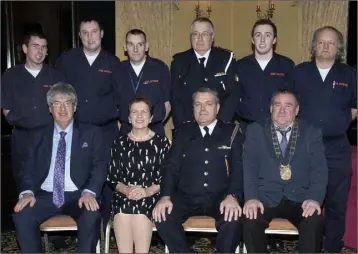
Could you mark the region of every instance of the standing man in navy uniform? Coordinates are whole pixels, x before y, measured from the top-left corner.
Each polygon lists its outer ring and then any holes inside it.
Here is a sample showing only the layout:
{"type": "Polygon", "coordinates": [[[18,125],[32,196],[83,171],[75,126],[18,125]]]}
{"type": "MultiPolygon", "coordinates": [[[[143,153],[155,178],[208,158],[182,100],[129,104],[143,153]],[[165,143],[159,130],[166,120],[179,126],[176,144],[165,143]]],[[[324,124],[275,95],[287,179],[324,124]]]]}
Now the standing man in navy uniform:
{"type": "Polygon", "coordinates": [[[30,138],[34,130],[44,126],[52,121],[52,117],[49,113],[46,98],[46,94],[50,87],[57,82],[64,81],[64,77],[60,72],[44,63],[47,53],[47,40],[43,33],[31,32],[26,35],[22,47],[23,51],[26,56],[26,60],[25,64],[17,65],[5,72],[2,77],[1,84],[1,106],[6,119],[13,128],[11,139],[11,144],[12,164],[15,176],[20,169],[19,161],[26,153],[28,147],[31,142],[30,138]]]}
{"type": "Polygon", "coordinates": [[[184,122],[193,120],[192,101],[192,94],[201,87],[207,87],[218,91],[221,104],[221,108],[217,118],[223,121],[231,121],[234,115],[239,100],[238,85],[235,79],[233,68],[235,62],[235,58],[233,52],[212,46],[214,41],[214,24],[207,18],[200,17],[194,20],[191,25],[190,29],[191,49],[174,55],[171,66],[171,96],[172,114],[175,128],[180,124],[184,122]]]}
{"type": "Polygon", "coordinates": [[[150,100],[153,106],[153,116],[151,120],[150,128],[157,133],[165,136],[164,127],[164,122],[167,118],[170,112],[169,91],[170,93],[170,73],[167,65],[159,59],[153,58],[148,55],[149,46],[146,35],[142,30],[136,29],[132,29],[126,33],[126,40],[124,48],[127,54],[129,59],[121,63],[122,69],[124,73],[120,75],[121,85],[118,92],[120,100],[119,112],[119,117],[121,125],[120,130],[120,134],[125,135],[131,130],[131,125],[129,121],[129,103],[135,96],[141,96],[150,100]]]}
{"type": "MultiPolygon", "coordinates": [[[[76,120],[80,123],[89,124],[101,127],[103,134],[103,149],[106,149],[108,163],[110,159],[110,149],[114,140],[118,134],[118,112],[117,108],[118,102],[118,98],[116,94],[119,84],[115,77],[115,72],[119,71],[120,67],[120,62],[117,57],[102,49],[101,44],[104,32],[98,20],[91,19],[87,19],[80,21],[79,34],[83,47],[73,49],[62,54],[57,61],[56,66],[65,76],[67,82],[75,87],[78,97],[78,104],[76,114],[76,120]]],[[[101,208],[105,224],[109,217],[110,203],[112,192],[109,186],[105,185],[103,192],[103,199],[101,204],[101,208]]]]}
{"type": "Polygon", "coordinates": [[[343,55],[344,43],[342,34],[336,29],[330,26],[326,26],[316,30],[313,36],[312,45],[312,55],[313,61],[300,64],[295,68],[294,75],[294,88],[300,97],[301,104],[300,117],[317,126],[322,130],[324,144],[329,173],[325,204],[325,234],[324,247],[327,252],[340,252],[342,245],[341,240],[345,231],[345,219],[347,199],[350,186],[351,170],[351,150],[346,133],[351,121],[355,117],[352,113],[357,107],[357,79],[356,72],[349,66],[340,62],[340,60],[343,55]]]}
{"type": "Polygon", "coordinates": [[[79,34],[83,47],[73,49],[67,52],[62,53],[56,62],[56,66],[64,75],[67,82],[74,86],[78,95],[78,106],[76,114],[76,121],[101,127],[104,133],[104,145],[109,151],[113,141],[118,133],[118,125],[117,98],[115,94],[118,84],[115,80],[114,74],[119,68],[120,63],[117,57],[102,49],[101,44],[104,32],[98,20],[88,19],[80,21],[79,34]]]}
{"type": "Polygon", "coordinates": [[[243,137],[239,130],[239,126],[217,120],[217,114],[220,108],[218,93],[210,88],[201,88],[193,94],[193,103],[195,122],[190,122],[177,126],[177,130],[167,162],[164,166],[161,187],[161,198],[153,210],[153,217],[156,222],[157,230],[169,249],[170,253],[188,253],[192,252],[186,241],[182,224],[191,216],[205,215],[213,217],[216,221],[216,228],[218,232],[216,243],[216,252],[221,253],[234,253],[240,241],[241,231],[240,223],[243,181],[242,166],[242,147],[243,137]]]}
{"type": "Polygon", "coordinates": [[[237,112],[244,125],[267,118],[271,115],[269,111],[270,105],[270,99],[272,95],[276,90],[286,88],[292,75],[294,67],[294,62],[289,58],[278,54],[273,51],[277,41],[277,29],[275,24],[271,21],[267,19],[259,19],[253,26],[251,33],[251,39],[254,49],[254,53],[243,58],[237,61],[236,70],[239,80],[241,100],[237,112]]]}

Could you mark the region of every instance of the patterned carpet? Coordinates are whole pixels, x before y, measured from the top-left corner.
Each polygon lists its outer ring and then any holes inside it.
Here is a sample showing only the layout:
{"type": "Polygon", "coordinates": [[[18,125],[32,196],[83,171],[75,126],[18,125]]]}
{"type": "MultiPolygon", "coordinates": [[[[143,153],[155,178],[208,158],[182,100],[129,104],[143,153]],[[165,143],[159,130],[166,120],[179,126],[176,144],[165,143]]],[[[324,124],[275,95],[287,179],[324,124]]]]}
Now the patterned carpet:
{"type": "MultiPolygon", "coordinates": [[[[213,248],[215,239],[214,235],[209,236],[209,235],[204,238],[198,237],[198,234],[189,234],[188,239],[189,242],[192,246],[193,250],[197,253],[214,253],[214,248],[213,248]]],[[[14,230],[6,233],[2,233],[1,238],[1,253],[19,253],[19,248],[16,239],[14,230]]],[[[64,241],[61,245],[56,247],[50,242],[50,253],[76,253],[76,241],[74,235],[64,237],[64,241]]],[[[292,253],[297,252],[296,245],[298,240],[284,240],[282,248],[273,250],[272,249],[271,253],[292,253]]],[[[152,246],[149,253],[164,253],[164,245],[160,241],[154,232],[152,246]]],[[[117,253],[116,245],[114,240],[112,236],[110,247],[110,253],[117,253]]],[[[357,250],[353,250],[348,248],[344,248],[343,251],[345,253],[357,253],[357,250]]],[[[66,235],[70,234],[67,231],[66,235]]]]}

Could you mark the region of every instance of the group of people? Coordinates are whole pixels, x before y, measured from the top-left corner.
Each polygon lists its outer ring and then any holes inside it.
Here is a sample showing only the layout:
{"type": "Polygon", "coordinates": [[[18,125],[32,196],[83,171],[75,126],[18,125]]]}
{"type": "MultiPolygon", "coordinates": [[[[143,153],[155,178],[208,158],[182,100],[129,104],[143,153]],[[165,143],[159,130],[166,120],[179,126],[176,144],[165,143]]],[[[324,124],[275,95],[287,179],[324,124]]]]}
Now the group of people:
{"type": "Polygon", "coordinates": [[[13,171],[20,197],[14,209],[14,223],[21,252],[40,252],[39,224],[52,216],[64,213],[74,218],[78,226],[78,252],[94,252],[102,219],[105,225],[112,216],[119,253],[149,252],[153,221],[170,252],[191,252],[182,225],[191,215],[207,215],[215,218],[217,231],[216,251],[234,253],[242,238],[249,252],[267,252],[267,244],[264,232],[272,218],[286,218],[296,226],[300,233],[299,252],[320,252],[324,234],[324,249],[329,252],[341,251],[344,231],[346,206],[351,175],[350,146],[345,133],[357,113],[357,74],[352,68],[340,62],[344,49],[343,35],[333,27],[328,26],[316,29],[312,41],[312,61],[295,65],[291,59],[274,52],[277,39],[277,28],[271,20],[258,20],[252,28],[251,37],[254,53],[237,61],[232,51],[213,46],[215,34],[213,22],[206,18],[197,18],[190,26],[191,49],[174,55],[170,69],[160,60],[148,55],[149,45],[145,33],[137,28],[127,31],[124,49],[129,59],[123,61],[102,49],[101,42],[104,32],[99,22],[92,19],[82,20],[79,25],[79,36],[83,46],[61,54],[54,67],[46,65],[47,41],[43,34],[31,33],[27,35],[22,47],[27,61],[10,69],[2,75],[2,112],[13,127],[11,147],[13,171]],[[171,114],[175,126],[174,138],[171,142],[165,137],[164,123],[171,114]],[[324,219],[321,209],[325,208],[324,219]]]}

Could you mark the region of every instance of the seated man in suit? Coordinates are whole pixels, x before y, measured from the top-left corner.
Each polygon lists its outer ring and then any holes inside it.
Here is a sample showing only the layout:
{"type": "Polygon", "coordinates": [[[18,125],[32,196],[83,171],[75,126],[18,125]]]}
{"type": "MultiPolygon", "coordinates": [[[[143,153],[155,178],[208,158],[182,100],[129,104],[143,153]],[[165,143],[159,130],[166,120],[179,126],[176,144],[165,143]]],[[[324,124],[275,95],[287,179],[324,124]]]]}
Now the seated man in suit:
{"type": "Polygon", "coordinates": [[[195,122],[183,123],[177,130],[167,161],[164,166],[161,187],[161,197],[153,211],[153,216],[159,234],[172,253],[192,252],[186,240],[182,225],[190,216],[197,216],[204,215],[213,217],[216,221],[216,226],[218,233],[216,244],[217,252],[233,253],[239,243],[241,234],[240,217],[242,211],[240,205],[242,194],[242,159],[241,161],[243,136],[238,134],[239,126],[222,122],[216,119],[220,107],[218,93],[210,88],[201,88],[192,95],[195,122]]]}
{"type": "Polygon", "coordinates": [[[271,119],[264,123],[253,123],[248,126],[243,152],[244,190],[245,202],[243,212],[246,217],[244,221],[244,239],[248,252],[267,253],[267,242],[265,230],[273,218],[282,218],[287,219],[299,230],[299,251],[306,253],[320,252],[323,229],[323,219],[320,208],[324,199],[328,176],[328,170],[325,158],[321,131],[301,120],[295,118],[299,111],[299,105],[296,95],[288,90],[281,89],[272,96],[270,109],[271,119]]]}
{"type": "Polygon", "coordinates": [[[40,236],[39,225],[46,220],[55,215],[69,215],[77,222],[78,230],[78,252],[94,252],[99,234],[100,218],[98,199],[106,177],[106,161],[103,153],[101,129],[92,126],[74,123],[74,115],[77,104],[77,96],[74,88],[70,85],[60,82],[51,87],[47,94],[47,102],[55,122],[35,133],[33,137],[33,144],[29,149],[28,157],[23,161],[21,170],[15,177],[19,191],[19,200],[14,208],[13,218],[20,249],[22,253],[40,252],[40,236]]]}

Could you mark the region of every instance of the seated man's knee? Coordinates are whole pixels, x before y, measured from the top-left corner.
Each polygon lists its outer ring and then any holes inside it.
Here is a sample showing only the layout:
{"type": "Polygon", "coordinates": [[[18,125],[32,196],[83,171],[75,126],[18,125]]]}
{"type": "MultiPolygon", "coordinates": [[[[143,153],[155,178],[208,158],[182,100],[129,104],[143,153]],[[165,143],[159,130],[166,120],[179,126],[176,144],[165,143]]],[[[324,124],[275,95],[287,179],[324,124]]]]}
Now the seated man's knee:
{"type": "Polygon", "coordinates": [[[31,223],[36,223],[36,221],[33,214],[34,211],[32,207],[26,206],[24,209],[19,212],[14,212],[13,215],[13,220],[15,225],[20,225],[25,224],[29,225],[31,223]]]}
{"type": "Polygon", "coordinates": [[[244,218],[242,224],[243,222],[243,227],[244,231],[250,230],[257,229],[258,226],[262,224],[262,222],[257,219],[254,219],[244,218]]]}
{"type": "Polygon", "coordinates": [[[90,227],[91,227],[95,224],[100,221],[101,217],[101,215],[99,211],[90,211],[85,208],[83,208],[81,214],[77,220],[77,224],[81,224],[81,226],[90,227]]]}
{"type": "Polygon", "coordinates": [[[300,226],[301,230],[303,228],[309,228],[313,229],[323,227],[324,223],[324,217],[321,215],[316,214],[318,213],[313,214],[313,215],[306,218],[301,222],[300,226]]]}

